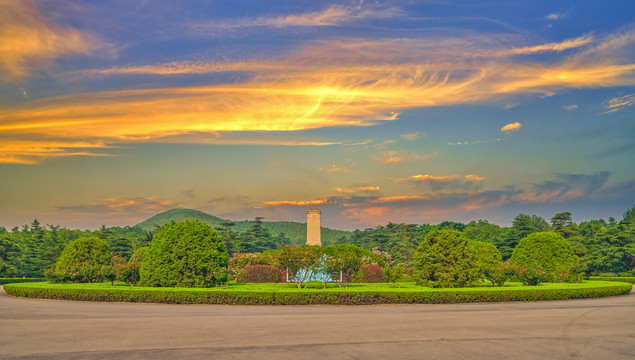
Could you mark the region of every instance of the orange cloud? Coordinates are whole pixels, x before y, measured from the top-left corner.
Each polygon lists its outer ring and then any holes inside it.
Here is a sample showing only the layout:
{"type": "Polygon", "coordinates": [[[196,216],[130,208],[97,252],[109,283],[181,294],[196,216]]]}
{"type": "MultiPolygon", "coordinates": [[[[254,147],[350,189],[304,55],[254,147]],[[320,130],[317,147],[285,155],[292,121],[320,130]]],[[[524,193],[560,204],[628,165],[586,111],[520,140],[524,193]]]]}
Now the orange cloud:
{"type": "Polygon", "coordinates": [[[167,199],[157,199],[153,197],[138,197],[130,198],[115,196],[116,197],[104,198],[87,204],[66,206],[57,205],[54,210],[48,212],[49,214],[60,213],[83,214],[90,213],[95,214],[112,215],[134,213],[154,213],[174,208],[182,207],[184,205],[167,199]]]}
{"type": "Polygon", "coordinates": [[[481,181],[485,179],[485,177],[476,175],[465,175],[465,179],[469,181],[481,181]]]}
{"type": "Polygon", "coordinates": [[[635,94],[630,94],[612,98],[608,100],[604,103],[605,108],[610,109],[606,112],[613,112],[618,111],[624,108],[635,104],[635,94]]]}
{"type": "Polygon", "coordinates": [[[336,190],[336,192],[344,194],[352,194],[356,192],[356,191],[352,189],[349,189],[338,187],[334,190],[336,190]]]}
{"type": "Polygon", "coordinates": [[[587,45],[593,41],[593,37],[589,36],[583,36],[578,38],[556,43],[550,43],[526,47],[516,48],[489,53],[488,55],[493,56],[527,55],[536,53],[562,51],[587,45]]]}
{"type": "Polygon", "coordinates": [[[508,124],[501,128],[502,133],[503,132],[510,131],[514,131],[519,130],[522,126],[522,124],[518,122],[514,122],[516,123],[512,123],[508,124]]]}
{"type": "Polygon", "coordinates": [[[87,53],[94,47],[85,36],[75,30],[58,28],[47,23],[39,14],[32,1],[25,0],[21,1],[0,1],[0,82],[26,77],[35,69],[46,69],[51,62],[64,55],[75,53],[87,53]]]}
{"type": "Polygon", "coordinates": [[[328,173],[347,173],[351,172],[351,169],[349,168],[343,168],[333,164],[326,167],[321,167],[320,170],[321,171],[328,173]]]}
{"type": "Polygon", "coordinates": [[[382,197],[378,199],[370,201],[372,202],[379,203],[405,202],[414,201],[426,200],[430,200],[431,198],[430,196],[426,195],[404,195],[400,196],[396,196],[382,197]]]}
{"type": "Polygon", "coordinates": [[[373,155],[372,158],[385,164],[391,164],[404,162],[411,161],[424,161],[435,155],[420,155],[413,152],[401,151],[392,150],[373,155]]]}
{"type": "Polygon", "coordinates": [[[327,200],[317,200],[299,201],[295,201],[291,200],[293,201],[268,201],[263,203],[262,207],[267,207],[282,206],[286,205],[297,206],[316,205],[323,204],[327,203],[327,200]]]}
{"type": "Polygon", "coordinates": [[[397,182],[413,181],[422,182],[428,181],[437,182],[441,182],[458,179],[458,175],[442,176],[433,176],[428,174],[424,174],[422,175],[412,175],[411,177],[407,178],[392,179],[392,181],[397,182]]]}
{"type": "MultiPolygon", "coordinates": [[[[516,64],[508,58],[480,59],[478,41],[474,44],[458,39],[368,41],[358,40],[317,42],[283,59],[217,64],[183,63],[151,67],[129,68],[130,73],[140,72],[157,74],[215,72],[226,69],[252,69],[255,76],[239,84],[111,91],[55,97],[4,108],[0,116],[0,136],[43,136],[79,142],[91,138],[108,145],[125,142],[158,141],[179,137],[186,143],[190,134],[233,132],[292,131],[342,126],[369,126],[381,121],[396,120],[402,110],[413,108],[471,103],[491,100],[510,94],[551,93],[556,90],[566,88],[625,86],[635,85],[635,65],[622,49],[635,42],[635,35],[629,34],[593,41],[597,44],[552,65],[525,61],[516,64]]],[[[374,155],[375,160],[388,164],[426,160],[431,156],[402,151],[390,151],[374,155]]],[[[210,142],[228,143],[223,136],[206,139],[210,142]]],[[[520,124],[508,124],[500,130],[507,131],[519,128],[520,124]]],[[[125,69],[114,69],[110,74],[106,69],[100,76],[105,76],[125,69]]],[[[562,47],[583,43],[589,45],[583,39],[562,47]]]]}
{"type": "Polygon", "coordinates": [[[359,186],[356,188],[360,191],[369,192],[375,192],[380,190],[380,187],[378,186],[359,186]]]}

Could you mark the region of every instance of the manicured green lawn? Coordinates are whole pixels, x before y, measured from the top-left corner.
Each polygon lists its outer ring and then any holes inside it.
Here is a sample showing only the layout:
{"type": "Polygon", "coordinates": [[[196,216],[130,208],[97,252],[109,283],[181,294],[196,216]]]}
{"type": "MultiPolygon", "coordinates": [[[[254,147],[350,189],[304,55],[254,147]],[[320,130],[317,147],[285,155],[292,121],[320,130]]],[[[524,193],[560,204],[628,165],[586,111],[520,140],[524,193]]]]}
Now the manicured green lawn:
{"type": "Polygon", "coordinates": [[[173,288],[131,287],[124,284],[97,283],[85,284],[53,284],[44,282],[36,283],[10,284],[5,285],[5,290],[9,295],[28,297],[90,301],[152,302],[191,304],[195,303],[214,304],[268,304],[272,305],[317,304],[358,304],[451,303],[553,300],[610,296],[630,293],[633,284],[602,281],[586,281],[582,283],[547,283],[534,286],[523,286],[519,283],[509,283],[502,287],[487,286],[446,289],[422,287],[412,283],[402,283],[400,288],[392,287],[388,284],[352,284],[348,287],[341,288],[334,284],[329,284],[325,290],[320,282],[305,289],[299,289],[293,284],[278,283],[268,284],[231,284],[227,287],[201,288],[173,288]]]}

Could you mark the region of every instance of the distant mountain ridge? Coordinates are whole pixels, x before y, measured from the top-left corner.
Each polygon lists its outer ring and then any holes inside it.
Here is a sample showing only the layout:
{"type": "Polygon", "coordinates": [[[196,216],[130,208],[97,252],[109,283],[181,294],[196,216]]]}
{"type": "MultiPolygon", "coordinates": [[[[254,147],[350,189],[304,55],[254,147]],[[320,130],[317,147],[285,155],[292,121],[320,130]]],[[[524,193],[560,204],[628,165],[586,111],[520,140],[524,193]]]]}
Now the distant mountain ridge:
{"type": "MultiPolygon", "coordinates": [[[[231,221],[214,216],[198,210],[188,209],[172,209],[153,216],[135,225],[145,230],[151,230],[169,223],[173,221],[177,222],[189,220],[196,220],[207,224],[214,228],[220,227],[222,222],[231,221]]],[[[306,223],[302,223],[289,221],[277,221],[271,222],[263,221],[263,226],[267,228],[274,237],[283,232],[293,243],[300,245],[306,244],[306,223]]],[[[334,244],[339,238],[343,237],[348,238],[353,232],[337,230],[322,227],[321,239],[324,245],[334,244]]],[[[235,221],[234,230],[240,231],[244,231],[250,228],[256,221],[242,220],[244,221],[235,221]]]]}

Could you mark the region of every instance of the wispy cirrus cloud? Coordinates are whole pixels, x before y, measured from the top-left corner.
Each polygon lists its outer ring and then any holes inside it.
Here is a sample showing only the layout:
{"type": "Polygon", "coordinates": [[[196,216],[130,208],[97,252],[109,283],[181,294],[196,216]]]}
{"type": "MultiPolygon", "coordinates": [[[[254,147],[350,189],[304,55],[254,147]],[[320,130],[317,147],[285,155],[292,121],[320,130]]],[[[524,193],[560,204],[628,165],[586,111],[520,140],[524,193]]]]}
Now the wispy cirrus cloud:
{"type": "Polygon", "coordinates": [[[331,164],[331,165],[320,167],[319,170],[330,174],[335,173],[348,173],[352,172],[352,165],[347,167],[341,167],[334,164],[331,164]]]}
{"type": "Polygon", "coordinates": [[[607,110],[606,114],[607,113],[619,111],[634,104],[635,104],[635,94],[628,94],[612,98],[604,102],[604,106],[607,110]]]}
{"type": "Polygon", "coordinates": [[[591,195],[600,190],[605,186],[611,173],[607,171],[602,171],[592,174],[560,174],[556,180],[549,180],[539,184],[535,184],[532,189],[513,196],[514,201],[529,202],[540,202],[559,201],[591,195]]]}
{"type": "Polygon", "coordinates": [[[96,44],[91,43],[91,38],[72,28],[60,28],[46,22],[39,14],[32,1],[27,0],[21,1],[2,0],[0,4],[0,45],[0,82],[12,81],[29,76],[35,70],[44,70],[56,59],[69,54],[80,53],[85,54],[91,51],[96,44]]]}
{"type": "Polygon", "coordinates": [[[435,176],[427,174],[421,174],[417,175],[413,175],[407,178],[400,178],[390,179],[394,182],[406,182],[417,188],[423,188],[435,191],[446,189],[466,189],[478,187],[485,178],[481,176],[470,174],[462,176],[456,175],[456,174],[444,176],[435,176]]]}
{"type": "MultiPolygon", "coordinates": [[[[517,63],[507,58],[479,58],[474,56],[481,52],[478,42],[471,44],[461,39],[418,40],[406,39],[372,41],[360,40],[317,41],[282,59],[205,65],[198,63],[122,69],[105,69],[103,73],[83,76],[114,76],[118,72],[125,72],[164,75],[224,71],[223,67],[253,72],[253,76],[237,83],[148,89],[136,89],[76,94],[38,100],[5,108],[0,115],[0,135],[13,136],[17,134],[62,138],[70,142],[94,139],[108,145],[126,142],[162,141],[179,137],[186,143],[189,136],[241,132],[286,132],[340,126],[370,126],[382,121],[396,121],[401,111],[413,108],[493,101],[509,95],[546,93],[568,88],[626,86],[635,84],[635,66],[623,49],[635,45],[635,34],[626,33],[618,36],[596,39],[577,53],[566,55],[556,63],[523,61],[517,63]]],[[[429,156],[403,151],[377,153],[374,159],[386,163],[426,160],[429,156]]],[[[206,139],[210,143],[226,140],[226,135],[206,139]]],[[[45,158],[34,154],[31,159],[36,162],[45,158]]]]}
{"type": "Polygon", "coordinates": [[[419,132],[415,132],[413,133],[409,133],[400,135],[401,138],[408,141],[412,141],[417,139],[418,137],[419,139],[420,134],[419,132]]]}
{"type": "Polygon", "coordinates": [[[256,207],[266,207],[287,206],[297,206],[318,205],[327,203],[327,199],[317,199],[315,200],[290,200],[270,201],[266,201],[261,205],[256,207]]]}
{"type": "Polygon", "coordinates": [[[436,154],[426,155],[421,155],[411,151],[399,150],[391,150],[389,151],[381,152],[374,155],[372,157],[374,160],[379,161],[385,164],[392,164],[405,162],[412,161],[423,161],[427,160],[432,157],[436,156],[436,154]]]}
{"type": "Polygon", "coordinates": [[[119,214],[144,214],[155,213],[175,208],[183,207],[183,204],[167,199],[160,199],[153,197],[124,197],[114,196],[116,197],[105,198],[85,204],[75,205],[54,205],[54,209],[48,213],[94,214],[114,215],[119,214]]]}
{"type": "Polygon", "coordinates": [[[189,34],[199,36],[212,36],[210,37],[235,35],[238,31],[262,28],[314,27],[337,26],[348,23],[363,20],[372,19],[391,18],[400,15],[401,11],[398,8],[381,6],[376,4],[365,4],[362,1],[348,5],[333,5],[323,10],[279,16],[246,17],[229,20],[216,20],[203,23],[193,24],[189,26],[189,34]]]}
{"type": "Polygon", "coordinates": [[[495,51],[496,52],[485,53],[491,56],[500,56],[523,55],[527,55],[548,52],[557,52],[582,47],[588,45],[594,40],[592,36],[584,36],[577,38],[563,41],[524,47],[495,51]]]}

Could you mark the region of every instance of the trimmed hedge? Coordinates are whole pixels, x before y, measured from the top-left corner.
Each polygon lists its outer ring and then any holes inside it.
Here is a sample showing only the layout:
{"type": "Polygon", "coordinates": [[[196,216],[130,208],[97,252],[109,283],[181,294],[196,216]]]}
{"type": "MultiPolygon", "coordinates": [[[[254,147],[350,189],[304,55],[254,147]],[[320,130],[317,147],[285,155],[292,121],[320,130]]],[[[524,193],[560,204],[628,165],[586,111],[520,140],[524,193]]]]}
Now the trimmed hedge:
{"type": "Polygon", "coordinates": [[[45,280],[46,279],[40,278],[0,278],[0,285],[15,283],[37,282],[41,282],[45,280]]]}
{"type": "Polygon", "coordinates": [[[595,276],[589,276],[589,280],[605,281],[620,282],[625,282],[633,284],[635,284],[635,277],[615,277],[595,276]]]}
{"type": "Polygon", "coordinates": [[[547,287],[525,288],[521,287],[429,290],[400,290],[387,288],[383,290],[357,290],[348,288],[340,289],[335,288],[316,290],[312,289],[300,291],[292,288],[278,288],[278,290],[247,291],[229,288],[195,289],[171,289],[127,287],[123,288],[73,287],[45,283],[35,284],[12,284],[5,286],[5,291],[10,295],[24,297],[87,301],[168,303],[173,304],[218,304],[241,305],[308,305],[321,304],[344,305],[401,304],[431,304],[454,303],[529,301],[557,300],[591,298],[628,294],[632,289],[632,284],[605,283],[599,282],[590,287],[590,283],[559,288],[547,287]]]}

